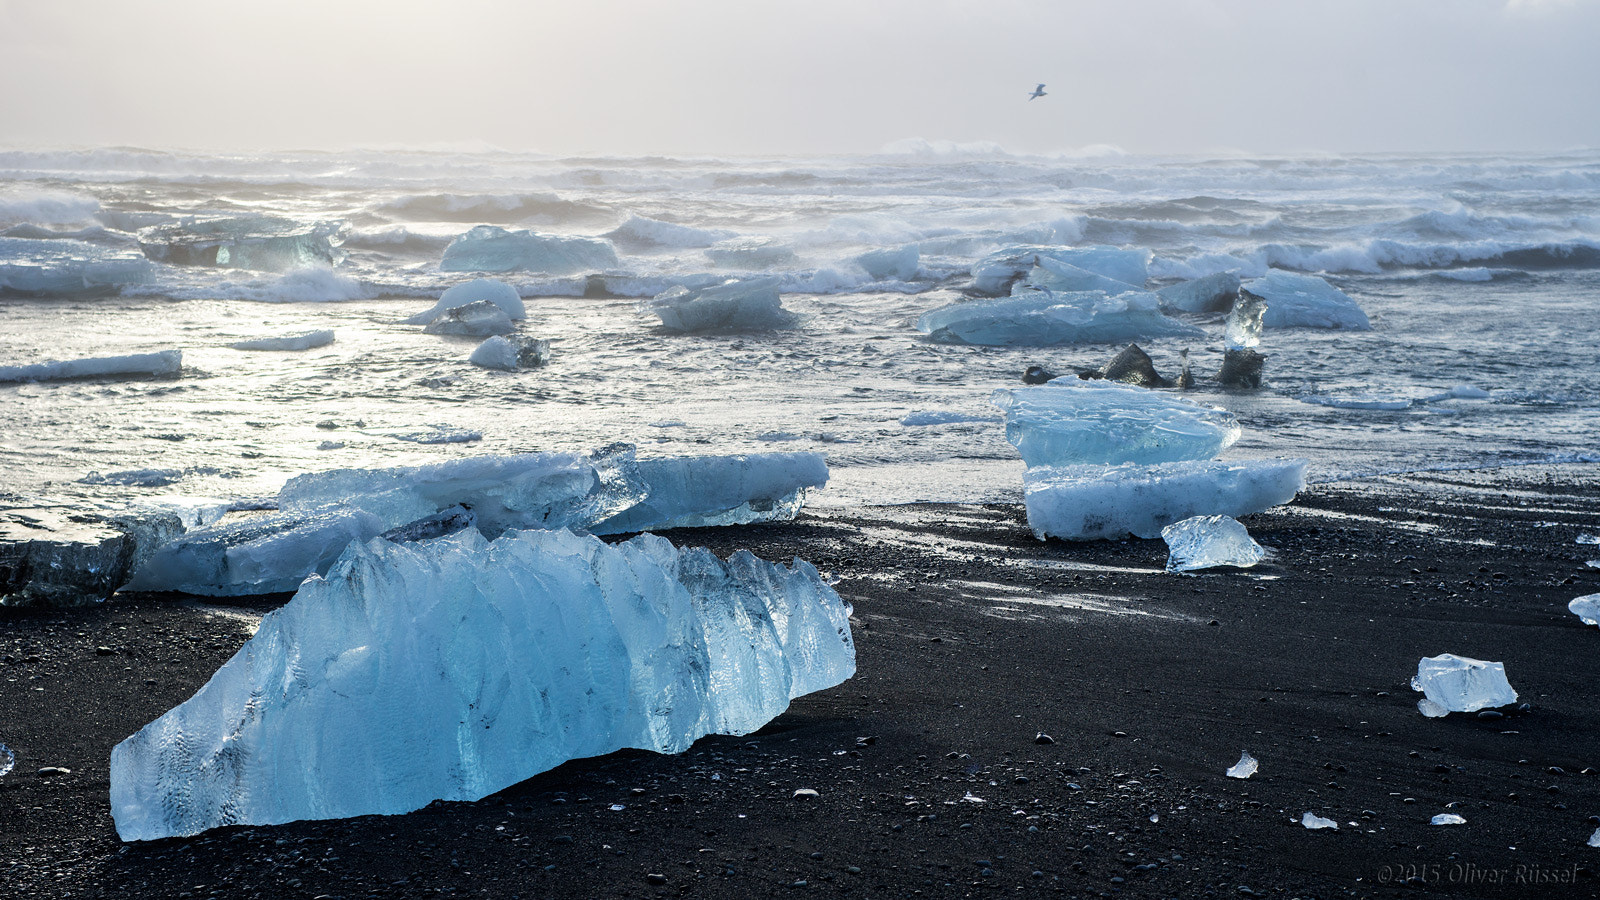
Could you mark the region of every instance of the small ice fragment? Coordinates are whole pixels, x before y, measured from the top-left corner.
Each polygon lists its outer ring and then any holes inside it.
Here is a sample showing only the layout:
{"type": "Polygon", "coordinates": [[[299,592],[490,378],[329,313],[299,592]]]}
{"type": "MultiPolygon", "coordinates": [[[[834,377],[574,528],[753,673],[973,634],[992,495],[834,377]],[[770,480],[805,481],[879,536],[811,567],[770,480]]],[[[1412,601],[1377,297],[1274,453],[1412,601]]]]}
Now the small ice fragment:
{"type": "Polygon", "coordinates": [[[342,449],[346,446],[345,442],[339,441],[330,441],[319,442],[316,449],[320,451],[326,451],[342,449]]]}
{"type": "Polygon", "coordinates": [[[462,284],[458,284],[444,291],[436,305],[424,312],[404,320],[404,324],[428,325],[448,310],[486,299],[498,306],[513,320],[526,319],[525,305],[515,288],[504,282],[495,279],[479,278],[462,284]]]}
{"type": "Polygon", "coordinates": [[[609,808],[610,811],[622,811],[626,809],[626,807],[624,804],[616,803],[610,805],[609,808]]]}
{"type": "Polygon", "coordinates": [[[876,281],[898,280],[903,282],[912,280],[917,274],[919,268],[920,256],[917,246],[913,244],[897,248],[889,248],[870,251],[855,258],[855,262],[859,265],[876,281]]]}
{"type": "Polygon", "coordinates": [[[1166,569],[1170,572],[1184,572],[1223,566],[1249,568],[1260,562],[1265,556],[1265,550],[1251,538],[1245,526],[1229,516],[1209,515],[1192,517],[1162,528],[1161,535],[1170,549],[1166,569]]]}
{"type": "MultiPolygon", "coordinates": [[[[1472,659],[1450,654],[1442,654],[1435,657],[1420,659],[1417,672],[1411,683],[1413,690],[1424,692],[1427,699],[1447,712],[1471,712],[1486,708],[1504,706],[1517,702],[1517,695],[1507,681],[1503,663],[1472,659]]],[[[1419,710],[1428,716],[1434,713],[1419,704],[1419,710]]]]}
{"type": "Polygon", "coordinates": [[[1247,290],[1240,290],[1227,318],[1224,339],[1224,348],[1230,351],[1258,347],[1263,326],[1263,320],[1268,308],[1266,301],[1261,297],[1247,290]]]}
{"type": "Polygon", "coordinates": [[[1590,560],[1586,561],[1585,565],[1592,568],[1600,568],[1600,559],[1595,560],[1590,560]]]}
{"type": "Polygon", "coordinates": [[[79,483],[97,485],[116,485],[142,487],[157,487],[170,485],[184,477],[184,471],[177,469],[157,469],[151,468],[107,473],[103,474],[97,471],[92,471],[82,479],[79,483]]]}
{"type": "Polygon", "coordinates": [[[581,272],[614,269],[619,265],[612,243],[604,239],[544,234],[523,230],[512,231],[498,226],[480,225],[455,238],[444,252],[439,268],[444,271],[504,272],[522,270],[552,275],[567,275],[581,272]]]}
{"type": "Polygon", "coordinates": [[[1301,823],[1305,828],[1314,830],[1319,829],[1338,829],[1338,825],[1336,821],[1318,816],[1308,810],[1302,815],[1301,823]]]}
{"type": "Polygon", "coordinates": [[[1040,540],[1050,536],[1071,540],[1120,539],[1128,534],[1146,538],[1156,538],[1165,526],[1198,515],[1246,515],[1289,502],[1305,486],[1306,459],[1283,460],[1205,461],[1172,462],[1148,465],[1032,467],[1024,474],[1024,497],[1029,525],[1040,540]]]}
{"type": "Polygon", "coordinates": [[[14,752],[4,744],[0,742],[0,776],[6,775],[13,769],[15,762],[15,756],[14,752]]]}
{"type": "Polygon", "coordinates": [[[479,367],[509,371],[542,366],[548,362],[550,353],[549,341],[517,334],[491,336],[476,348],[469,357],[469,362],[479,367]]]}
{"type": "Polygon", "coordinates": [[[1239,779],[1248,779],[1258,771],[1258,761],[1247,752],[1242,752],[1239,762],[1225,771],[1228,777],[1239,779]]]}
{"type": "Polygon", "coordinates": [[[1414,404],[1411,399],[1402,397],[1368,394],[1357,394],[1344,396],[1324,395],[1311,395],[1300,398],[1302,402],[1341,409],[1396,411],[1408,409],[1414,404]]]}
{"type": "Polygon", "coordinates": [[[1019,295],[993,300],[964,301],[930,310],[918,319],[917,328],[938,343],[986,345],[1039,346],[1086,343],[1119,343],[1163,337],[1202,337],[1204,332],[1161,313],[1157,295],[1134,290],[1115,295],[1102,291],[1062,292],[1029,288],[1019,295]]]}
{"type": "Polygon", "coordinates": [[[1478,400],[1487,399],[1491,396],[1488,391],[1469,384],[1462,384],[1451,387],[1447,390],[1425,398],[1425,402],[1435,402],[1452,399],[1471,399],[1478,400]]]}
{"type": "Polygon", "coordinates": [[[1230,308],[1237,298],[1240,285],[1240,277],[1233,273],[1216,273],[1193,280],[1161,288],[1156,291],[1162,306],[1182,312],[1195,313],[1212,312],[1230,308]]]}
{"type": "Polygon", "coordinates": [[[1442,813],[1432,817],[1431,822],[1432,825],[1458,825],[1465,824],[1466,820],[1462,816],[1452,813],[1442,813]]]}
{"type": "Polygon", "coordinates": [[[1600,625],[1600,594],[1591,594],[1576,598],[1569,603],[1568,609],[1587,625],[1600,625]]]}
{"type": "Polygon", "coordinates": [[[802,788],[794,791],[792,795],[792,799],[817,799],[820,795],[817,790],[808,788],[802,788]]]}
{"type": "Polygon", "coordinates": [[[232,349],[246,351],[285,351],[294,352],[312,349],[333,343],[335,336],[333,330],[319,330],[298,334],[285,336],[250,339],[233,342],[227,345],[232,349]]]}
{"type": "Polygon", "coordinates": [[[648,423],[649,427],[662,428],[671,428],[686,427],[686,423],[682,420],[672,419],[670,420],[661,420],[648,423]]]}
{"type": "Polygon", "coordinates": [[[1576,539],[1576,543],[1581,544],[1600,544],[1600,535],[1586,533],[1582,533],[1576,539]]]}
{"type": "Polygon", "coordinates": [[[515,330],[511,317],[499,306],[488,300],[480,300],[446,310],[425,326],[424,333],[432,334],[464,335],[482,337],[507,334],[515,330]]]}
{"type": "Polygon", "coordinates": [[[1148,820],[1152,823],[1159,823],[1160,819],[1159,814],[1152,814],[1148,820]]]}
{"type": "Polygon", "coordinates": [[[967,802],[980,804],[988,802],[984,799],[976,796],[970,792],[966,792],[962,798],[961,798],[963,802],[967,802]]]}
{"type": "Polygon", "coordinates": [[[1424,697],[1417,702],[1417,706],[1420,713],[1426,717],[1435,718],[1447,716],[1450,710],[1424,697]]]}
{"type": "MultiPolygon", "coordinates": [[[[1590,837],[1586,845],[1590,847],[1600,848],[1600,828],[1599,827],[1590,837]]],[[[0,774],[4,774],[1,771],[0,774]]]]}

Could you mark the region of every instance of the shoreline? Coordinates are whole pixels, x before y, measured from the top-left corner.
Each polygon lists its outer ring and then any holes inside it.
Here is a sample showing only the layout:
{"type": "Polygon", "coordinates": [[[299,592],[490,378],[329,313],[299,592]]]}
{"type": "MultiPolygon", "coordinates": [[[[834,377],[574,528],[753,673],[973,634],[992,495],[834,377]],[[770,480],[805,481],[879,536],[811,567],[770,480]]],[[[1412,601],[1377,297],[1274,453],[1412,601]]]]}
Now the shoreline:
{"type": "Polygon", "coordinates": [[[1293,504],[1243,519],[1274,556],[1253,570],[1169,576],[1162,541],[1038,542],[1015,503],[806,508],[794,522],[668,532],[675,544],[811,561],[853,605],[859,674],[835,689],[802,698],[756,735],[706,738],[676,757],[629,751],[569,763],[475,803],[436,803],[409,815],[221,829],[192,838],[123,845],[110,825],[107,768],[110,747],[192,693],[245,641],[251,616],[286,600],[194,603],[128,595],[89,609],[0,610],[0,740],[17,752],[17,769],[0,779],[0,880],[22,897],[613,896],[746,897],[812,891],[864,896],[982,896],[997,893],[1147,896],[1589,896],[1600,890],[1600,850],[1584,846],[1600,814],[1600,702],[1592,688],[1600,632],[1565,611],[1569,599],[1600,590],[1595,548],[1573,543],[1577,533],[1600,531],[1600,473],[1581,463],[1379,476],[1310,485],[1293,504]],[[1528,711],[1425,719],[1408,684],[1419,658],[1446,652],[1501,661],[1528,711]],[[1244,750],[1261,762],[1248,782],[1223,776],[1244,750]],[[1338,831],[1301,828],[1305,811],[1337,820],[1338,831]],[[1428,825],[1441,812],[1462,814],[1465,826],[1428,825]]]}

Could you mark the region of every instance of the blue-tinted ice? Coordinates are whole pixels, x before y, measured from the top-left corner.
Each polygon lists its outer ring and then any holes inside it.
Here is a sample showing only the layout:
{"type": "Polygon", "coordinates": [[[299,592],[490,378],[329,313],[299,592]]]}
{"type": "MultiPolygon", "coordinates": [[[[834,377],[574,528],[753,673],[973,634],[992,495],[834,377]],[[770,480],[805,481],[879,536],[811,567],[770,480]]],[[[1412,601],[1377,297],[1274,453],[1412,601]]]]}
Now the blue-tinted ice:
{"type": "Polygon", "coordinates": [[[182,365],[182,352],[177,349],[157,352],[64,361],[53,361],[19,366],[0,366],[0,382],[45,381],[95,377],[156,377],[174,375],[180,372],[182,365]]]}
{"type": "Polygon", "coordinates": [[[765,277],[746,280],[734,280],[718,285],[699,288],[676,286],[639,305],[641,311],[658,316],[664,329],[681,332],[757,331],[788,328],[796,324],[797,318],[782,307],[777,278],[765,277]]]}
{"type": "Polygon", "coordinates": [[[1424,692],[1424,699],[1418,701],[1418,709],[1427,717],[1441,717],[1451,712],[1471,712],[1487,708],[1509,705],[1517,701],[1517,694],[1508,683],[1503,663],[1471,659],[1450,653],[1419,660],[1417,675],[1411,681],[1412,690],[1424,692]]]}
{"type": "Polygon", "coordinates": [[[1033,346],[1085,343],[1116,343],[1160,337],[1203,337],[1202,331],[1161,313],[1156,295],[1142,292],[1130,292],[1112,296],[1100,291],[1068,292],[1027,289],[1009,298],[962,302],[934,309],[918,318],[917,328],[937,342],[988,345],[1033,346]]]}
{"type": "Polygon", "coordinates": [[[446,249],[440,264],[440,270],[454,272],[496,272],[525,271],[554,275],[594,272],[617,268],[618,260],[611,244],[603,239],[543,234],[525,230],[515,231],[496,226],[478,226],[459,236],[446,249]]]}
{"type": "Polygon", "coordinates": [[[479,278],[447,288],[432,308],[403,320],[405,324],[427,325],[433,322],[446,311],[480,301],[488,301],[501,308],[509,319],[521,320],[526,318],[525,305],[515,288],[497,279],[479,278]]]}
{"type": "Polygon", "coordinates": [[[996,390],[990,401],[1006,412],[1006,437],[1017,449],[1028,466],[1139,463],[1143,464],[1210,459],[1238,440],[1243,432],[1234,416],[1223,409],[1206,407],[1181,397],[1147,388],[1068,376],[1037,386],[996,390]]]}
{"type": "Polygon", "coordinates": [[[1227,462],[1213,461],[1174,462],[1151,465],[1032,467],[1024,475],[1024,496],[1028,523],[1038,538],[1056,537],[1071,540],[1120,539],[1129,535],[1154,539],[1165,526],[1198,515],[1242,516],[1289,502],[1304,487],[1307,463],[1304,459],[1227,462]]]}
{"type": "Polygon", "coordinates": [[[1252,539],[1244,525],[1231,517],[1223,515],[1208,515],[1188,518],[1163,528],[1160,534],[1170,549],[1166,569],[1170,572],[1185,572],[1224,566],[1250,568],[1265,557],[1265,550],[1252,539]]]}
{"type": "Polygon", "coordinates": [[[1586,625],[1600,625],[1600,594],[1590,594],[1576,598],[1569,602],[1568,609],[1586,625]]]}
{"type": "Polygon", "coordinates": [[[1243,283],[1244,290],[1262,297],[1268,303],[1263,325],[1268,328],[1299,327],[1356,330],[1370,330],[1371,326],[1368,317],[1352,299],[1320,277],[1272,269],[1266,276],[1243,283]]]}

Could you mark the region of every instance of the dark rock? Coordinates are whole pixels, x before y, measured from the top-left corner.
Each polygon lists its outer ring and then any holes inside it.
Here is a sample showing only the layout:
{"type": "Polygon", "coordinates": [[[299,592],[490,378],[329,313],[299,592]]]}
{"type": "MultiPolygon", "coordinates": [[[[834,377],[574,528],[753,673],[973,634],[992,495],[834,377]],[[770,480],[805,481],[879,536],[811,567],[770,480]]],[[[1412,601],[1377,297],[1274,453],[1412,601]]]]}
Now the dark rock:
{"type": "Polygon", "coordinates": [[[465,507],[457,505],[382,533],[381,538],[396,543],[406,543],[426,540],[443,536],[475,526],[475,515],[465,507]]]}
{"type": "Polygon", "coordinates": [[[1043,732],[1038,732],[1034,740],[1034,743],[1042,745],[1053,744],[1054,742],[1053,738],[1048,734],[1043,732]]]}
{"type": "Polygon", "coordinates": [[[1244,389],[1260,389],[1266,357],[1251,348],[1225,350],[1223,363],[1216,380],[1225,387],[1244,389]]]}
{"type": "Polygon", "coordinates": [[[1044,384],[1056,377],[1056,374],[1040,366],[1030,366],[1025,371],[1022,377],[1023,384],[1033,385],[1044,384]]]}
{"type": "Polygon", "coordinates": [[[1169,381],[1156,372],[1150,357],[1134,342],[1120,352],[1099,370],[1099,376],[1107,380],[1144,387],[1158,387],[1171,385],[1169,381]]]}

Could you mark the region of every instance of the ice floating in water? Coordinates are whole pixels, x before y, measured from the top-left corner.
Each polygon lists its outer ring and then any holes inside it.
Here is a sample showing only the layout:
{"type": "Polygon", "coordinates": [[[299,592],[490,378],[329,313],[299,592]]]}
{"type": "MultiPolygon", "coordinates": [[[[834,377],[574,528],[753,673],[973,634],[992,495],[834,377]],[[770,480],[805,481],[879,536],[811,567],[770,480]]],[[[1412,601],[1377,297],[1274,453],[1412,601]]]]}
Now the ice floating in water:
{"type": "Polygon", "coordinates": [[[1175,462],[1150,465],[1034,467],[1027,470],[1023,484],[1028,523],[1038,538],[1055,537],[1072,540],[1119,539],[1129,535],[1154,539],[1166,525],[1199,515],[1225,515],[1237,517],[1289,502],[1305,486],[1306,459],[1228,462],[1210,461],[1175,462]]]}
{"type": "Polygon", "coordinates": [[[1253,348],[1259,345],[1265,315],[1268,307],[1263,299],[1244,290],[1239,293],[1231,308],[1226,321],[1224,340],[1224,349],[1236,351],[1253,348]]]}
{"type": "Polygon", "coordinates": [[[855,262],[875,280],[882,281],[895,280],[904,282],[913,280],[919,272],[920,256],[918,248],[914,245],[908,245],[904,247],[874,250],[856,257],[855,262]]]}
{"type": "Polygon", "coordinates": [[[439,268],[444,271],[508,272],[522,270],[552,275],[565,275],[617,268],[618,260],[611,244],[603,239],[542,234],[524,230],[515,231],[483,224],[454,239],[444,252],[439,268]]]}
{"type": "Polygon", "coordinates": [[[990,401],[1007,413],[1006,438],[1015,446],[1028,466],[1137,463],[1143,464],[1210,459],[1238,440],[1243,431],[1230,413],[1158,391],[1105,381],[1085,381],[1069,376],[1038,386],[995,390],[990,401]]]}
{"type": "Polygon", "coordinates": [[[964,423],[988,423],[997,421],[996,417],[970,414],[951,411],[921,411],[908,414],[900,420],[900,425],[908,427],[916,427],[964,423]]]}
{"type": "Polygon", "coordinates": [[[1198,279],[1160,288],[1156,292],[1163,307],[1187,313],[1204,313],[1230,309],[1237,299],[1241,282],[1238,275],[1230,272],[1224,272],[1208,275],[1198,279]]]}
{"type": "Polygon", "coordinates": [[[153,267],[143,256],[131,256],[126,252],[75,240],[0,237],[0,260],[14,260],[0,263],[0,297],[11,295],[42,296],[68,296],[112,293],[126,285],[147,283],[150,279],[153,267]]]}
{"type": "Polygon", "coordinates": [[[1247,568],[1254,566],[1264,558],[1265,550],[1252,539],[1243,524],[1228,516],[1213,515],[1192,517],[1162,528],[1161,535],[1169,548],[1169,557],[1165,569],[1170,572],[1186,572],[1215,567],[1228,566],[1247,568]]]}
{"type": "Polygon", "coordinates": [[[396,439],[426,445],[435,445],[476,442],[481,440],[483,436],[479,431],[444,425],[436,425],[426,431],[394,433],[390,435],[396,439]]]}
{"type": "Polygon", "coordinates": [[[732,232],[699,228],[661,221],[638,216],[630,216],[622,225],[603,235],[617,246],[628,250],[647,251],[670,249],[704,248],[735,236],[732,232]]]}
{"type": "Polygon", "coordinates": [[[243,340],[227,344],[230,349],[246,351],[303,351],[331,344],[336,338],[333,330],[319,330],[293,335],[243,340]]]}
{"type": "Polygon", "coordinates": [[[1410,399],[1399,397],[1371,395],[1329,396],[1312,395],[1300,398],[1302,402],[1317,405],[1343,409],[1388,411],[1398,411],[1410,408],[1414,402],[1410,399]]]}
{"type": "Polygon", "coordinates": [[[175,265],[217,267],[272,271],[284,271],[309,266],[330,266],[342,260],[343,252],[336,249],[341,240],[342,227],[337,224],[310,225],[280,218],[261,216],[241,216],[209,219],[186,218],[177,222],[146,228],[139,233],[139,245],[148,259],[175,265]]]}
{"type": "Polygon", "coordinates": [[[1258,761],[1247,752],[1242,752],[1239,761],[1225,772],[1228,777],[1239,779],[1248,779],[1258,771],[1258,761]]]}
{"type": "Polygon", "coordinates": [[[517,334],[490,337],[476,348],[469,357],[469,363],[485,368],[513,371],[523,368],[532,368],[542,366],[548,362],[550,354],[550,341],[517,334]]]}
{"type": "Polygon", "coordinates": [[[1268,302],[1263,324],[1268,328],[1300,327],[1355,330],[1370,330],[1370,320],[1351,298],[1319,277],[1274,270],[1264,277],[1252,280],[1243,284],[1243,291],[1257,295],[1268,302]]]}
{"type": "Polygon", "coordinates": [[[1009,284],[1033,269],[1037,261],[1052,260],[1141,289],[1148,278],[1148,267],[1153,254],[1148,250],[1105,247],[1079,248],[1040,246],[1017,246],[998,251],[977,262],[971,269],[976,290],[994,294],[1004,292],[1009,284]]]}
{"type": "Polygon", "coordinates": [[[42,363],[18,366],[0,366],[0,382],[40,381],[98,377],[156,377],[178,374],[182,365],[182,353],[177,349],[160,352],[64,361],[49,361],[42,363]]]}
{"type": "Polygon", "coordinates": [[[696,332],[761,330],[789,328],[796,323],[796,317],[782,307],[777,278],[767,277],[726,283],[697,289],[676,286],[640,304],[641,312],[652,313],[659,317],[663,327],[673,331],[696,332]]]}
{"type": "Polygon", "coordinates": [[[1042,289],[1061,292],[1094,291],[1103,291],[1113,295],[1142,290],[1143,280],[1136,284],[1127,283],[1053,258],[1041,256],[1025,277],[1025,284],[1042,289]]]}
{"type": "Polygon", "coordinates": [[[151,469],[128,470],[103,474],[93,470],[80,481],[86,484],[119,485],[145,487],[154,487],[170,485],[184,477],[184,471],[179,469],[151,469]]]}
{"type": "Polygon", "coordinates": [[[938,342],[987,345],[1042,346],[1077,343],[1118,343],[1156,337],[1201,337],[1202,331],[1161,314],[1155,295],[1136,291],[1113,296],[1100,292],[1061,293],[1043,290],[1027,290],[1016,296],[1004,299],[961,302],[930,311],[919,318],[917,328],[938,342]]]}
{"type": "Polygon", "coordinates": [[[1318,816],[1309,811],[1305,811],[1300,822],[1305,828],[1314,830],[1321,829],[1338,829],[1338,825],[1336,821],[1318,816]]]}
{"type": "Polygon", "coordinates": [[[1516,702],[1517,694],[1508,684],[1503,663],[1478,660],[1449,654],[1419,660],[1418,672],[1411,682],[1412,690],[1424,692],[1425,698],[1418,703],[1419,709],[1426,717],[1441,717],[1450,712],[1473,712],[1481,709],[1508,705],[1516,702]]]}
{"type": "Polygon", "coordinates": [[[477,300],[458,307],[447,309],[425,327],[423,332],[431,334],[463,335],[481,337],[506,334],[514,331],[516,326],[501,307],[489,300],[477,300]]]}
{"type": "Polygon", "coordinates": [[[429,325],[449,310],[480,301],[489,301],[501,308],[510,319],[521,320],[526,318],[525,305],[515,288],[499,280],[484,278],[479,278],[471,281],[455,285],[445,291],[433,307],[426,311],[404,320],[404,324],[429,325]]]}
{"type": "Polygon", "coordinates": [[[824,487],[829,475],[825,457],[821,453],[798,452],[742,455],[647,459],[638,460],[636,470],[647,494],[638,504],[590,528],[594,534],[614,534],[685,527],[715,526],[792,519],[802,506],[807,489],[824,487]]]}
{"type": "Polygon", "coordinates": [[[1600,594],[1591,594],[1576,598],[1569,603],[1568,608],[1570,612],[1579,617],[1582,622],[1587,625],[1600,625],[1600,594]]]}
{"type": "Polygon", "coordinates": [[[1448,390],[1426,397],[1421,402],[1438,402],[1453,399],[1469,399],[1478,400],[1487,399],[1491,396],[1489,392],[1470,384],[1463,384],[1452,387],[1448,390]]]}
{"type": "Polygon", "coordinates": [[[792,264],[798,259],[792,250],[769,239],[737,239],[720,242],[704,251],[709,260],[719,268],[759,270],[792,264]]]}
{"type": "Polygon", "coordinates": [[[1450,813],[1444,813],[1433,816],[1429,823],[1433,825],[1461,825],[1467,822],[1461,815],[1450,813]]]}
{"type": "Polygon", "coordinates": [[[847,606],[805,562],[783,567],[740,552],[724,563],[702,548],[682,551],[648,534],[614,547],[564,531],[516,533],[490,543],[471,530],[419,544],[377,541],[351,546],[326,579],[309,581],[291,602],[264,618],[256,634],[193,696],[112,749],[111,803],[118,834],[126,841],[189,835],[220,826],[408,812],[436,800],[476,800],[572,759],[632,748],[679,753],[705,733],[749,734],[785,710],[793,698],[840,684],[856,670],[847,606]]]}

